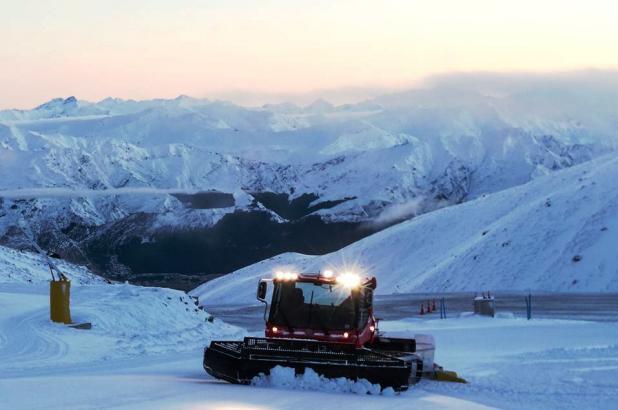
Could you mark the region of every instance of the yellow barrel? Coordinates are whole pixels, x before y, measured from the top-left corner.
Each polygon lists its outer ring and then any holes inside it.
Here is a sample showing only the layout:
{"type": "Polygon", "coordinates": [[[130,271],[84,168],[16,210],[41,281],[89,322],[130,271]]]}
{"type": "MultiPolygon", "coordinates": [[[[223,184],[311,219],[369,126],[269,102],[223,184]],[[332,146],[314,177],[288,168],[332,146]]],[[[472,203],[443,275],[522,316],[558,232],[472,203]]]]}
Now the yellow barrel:
{"type": "Polygon", "coordinates": [[[69,324],[71,323],[70,308],[70,281],[65,279],[50,281],[50,317],[53,322],[69,324]]]}

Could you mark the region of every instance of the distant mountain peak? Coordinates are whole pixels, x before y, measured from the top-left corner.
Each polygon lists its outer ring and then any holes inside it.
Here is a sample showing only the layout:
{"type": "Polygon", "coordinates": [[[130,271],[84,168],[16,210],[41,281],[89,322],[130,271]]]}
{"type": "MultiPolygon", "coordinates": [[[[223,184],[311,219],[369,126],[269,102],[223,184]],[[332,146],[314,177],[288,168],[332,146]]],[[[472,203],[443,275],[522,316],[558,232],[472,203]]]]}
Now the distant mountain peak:
{"type": "Polygon", "coordinates": [[[36,107],[35,110],[38,110],[47,109],[64,103],[64,99],[57,97],[59,98],[54,98],[36,107]]]}
{"type": "Polygon", "coordinates": [[[325,112],[330,111],[334,108],[334,105],[327,101],[321,98],[316,100],[312,103],[305,107],[306,110],[310,112],[317,113],[321,113],[325,112]]]}
{"type": "Polygon", "coordinates": [[[307,108],[311,108],[313,107],[317,108],[318,107],[322,107],[333,108],[333,104],[322,98],[319,98],[312,103],[307,106],[307,108]]]}
{"type": "Polygon", "coordinates": [[[35,110],[54,110],[52,111],[62,110],[68,106],[78,106],[78,101],[75,96],[70,96],[65,99],[60,97],[54,98],[36,107],[35,110]]]}
{"type": "Polygon", "coordinates": [[[296,113],[302,111],[302,109],[293,103],[289,102],[280,102],[282,103],[268,104],[264,104],[261,108],[268,111],[280,113],[296,113]]]}

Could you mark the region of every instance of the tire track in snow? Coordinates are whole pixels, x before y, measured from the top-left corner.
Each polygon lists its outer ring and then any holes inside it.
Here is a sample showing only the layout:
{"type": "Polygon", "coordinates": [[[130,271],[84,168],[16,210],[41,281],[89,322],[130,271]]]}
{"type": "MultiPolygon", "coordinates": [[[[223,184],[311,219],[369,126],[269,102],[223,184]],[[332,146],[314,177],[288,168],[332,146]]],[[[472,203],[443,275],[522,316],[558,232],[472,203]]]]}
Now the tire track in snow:
{"type": "MultiPolygon", "coordinates": [[[[54,327],[59,326],[52,324],[47,321],[48,310],[47,306],[43,307],[40,306],[17,315],[9,315],[0,322],[0,340],[2,348],[0,352],[0,362],[3,370],[11,370],[28,369],[47,366],[51,363],[56,362],[67,354],[69,347],[67,343],[63,341],[54,334],[54,327]]],[[[43,296],[38,299],[48,299],[43,296]]]]}

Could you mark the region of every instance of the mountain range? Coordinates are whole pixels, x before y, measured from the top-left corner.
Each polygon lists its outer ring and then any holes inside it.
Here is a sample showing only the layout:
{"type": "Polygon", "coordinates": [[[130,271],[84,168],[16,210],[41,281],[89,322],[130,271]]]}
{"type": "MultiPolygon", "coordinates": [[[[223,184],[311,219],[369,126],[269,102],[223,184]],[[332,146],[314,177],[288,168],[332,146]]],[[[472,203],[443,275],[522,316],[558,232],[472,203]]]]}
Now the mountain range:
{"type": "Polygon", "coordinates": [[[524,89],[497,96],[451,87],[437,87],[381,96],[364,102],[335,106],[321,99],[305,107],[287,103],[250,107],[183,96],[170,100],[133,101],[109,98],[92,104],[72,97],[54,99],[31,110],[0,110],[0,245],[32,250],[31,240],[72,262],[81,263],[110,278],[185,288],[284,252],[323,254],[335,251],[373,233],[404,220],[530,182],[542,176],[612,153],[617,145],[618,109],[606,103],[616,90],[524,89]]]}

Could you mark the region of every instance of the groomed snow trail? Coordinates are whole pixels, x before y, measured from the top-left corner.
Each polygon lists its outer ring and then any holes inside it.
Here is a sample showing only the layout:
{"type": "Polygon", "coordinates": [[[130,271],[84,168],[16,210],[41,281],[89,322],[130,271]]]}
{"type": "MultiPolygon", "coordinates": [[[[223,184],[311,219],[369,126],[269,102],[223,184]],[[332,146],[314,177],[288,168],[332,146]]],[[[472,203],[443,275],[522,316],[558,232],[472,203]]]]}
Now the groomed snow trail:
{"type": "Polygon", "coordinates": [[[30,366],[34,364],[38,366],[52,365],[67,355],[68,351],[68,344],[60,338],[47,331],[48,308],[39,307],[45,304],[47,298],[42,295],[12,295],[4,293],[0,297],[2,301],[0,308],[5,312],[13,310],[19,312],[14,306],[27,306],[25,313],[19,313],[13,316],[3,317],[0,321],[0,329],[2,329],[2,338],[4,342],[0,351],[0,366],[6,371],[30,366]]]}
{"type": "Polygon", "coordinates": [[[3,375],[19,375],[29,371],[38,372],[47,372],[51,369],[73,369],[77,366],[87,368],[96,363],[103,363],[118,359],[127,359],[149,354],[158,354],[191,350],[201,347],[215,335],[237,337],[241,334],[241,329],[226,324],[217,319],[209,321],[210,315],[194,305],[192,299],[182,292],[168,289],[138,287],[130,285],[98,285],[74,286],[71,291],[72,317],[74,323],[92,322],[92,330],[80,330],[49,322],[49,307],[48,284],[28,285],[9,283],[0,283],[0,367],[3,375]]]}
{"type": "Polygon", "coordinates": [[[237,339],[243,336],[238,330],[216,319],[214,324],[197,325],[193,315],[208,314],[187,312],[180,292],[120,285],[83,286],[75,289],[73,311],[76,318],[91,320],[95,326],[90,331],[72,329],[47,322],[47,288],[33,285],[0,284],[0,395],[3,409],[91,408],[168,409],[306,409],[348,407],[362,409],[524,408],[541,409],[612,408],[618,399],[618,329],[615,323],[606,323],[545,319],[528,321],[505,314],[493,319],[462,315],[443,320],[407,318],[381,322],[381,329],[392,335],[410,336],[417,333],[434,334],[438,347],[436,360],[447,368],[456,370],[471,383],[464,385],[424,381],[399,395],[364,395],[362,389],[371,390],[371,386],[325,380],[308,375],[296,380],[284,368],[272,378],[256,381],[257,386],[238,386],[215,380],[202,370],[202,347],[212,339],[237,339]]]}

